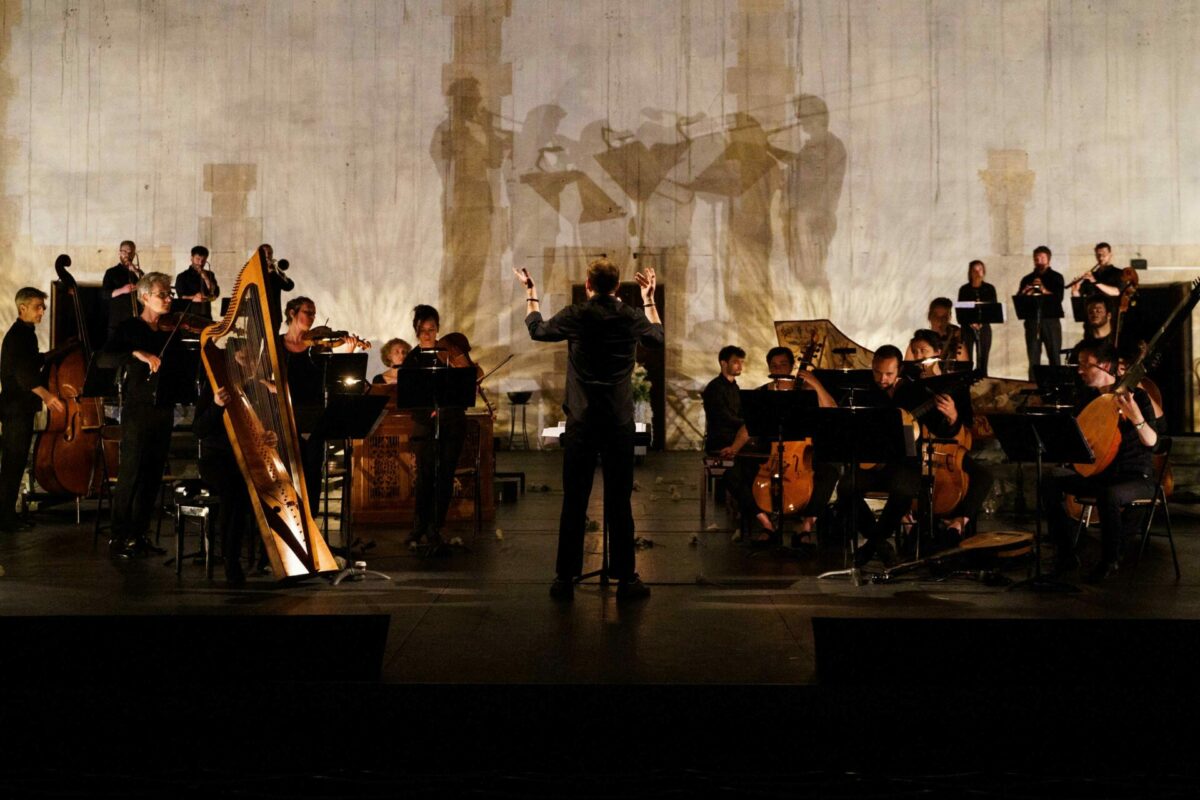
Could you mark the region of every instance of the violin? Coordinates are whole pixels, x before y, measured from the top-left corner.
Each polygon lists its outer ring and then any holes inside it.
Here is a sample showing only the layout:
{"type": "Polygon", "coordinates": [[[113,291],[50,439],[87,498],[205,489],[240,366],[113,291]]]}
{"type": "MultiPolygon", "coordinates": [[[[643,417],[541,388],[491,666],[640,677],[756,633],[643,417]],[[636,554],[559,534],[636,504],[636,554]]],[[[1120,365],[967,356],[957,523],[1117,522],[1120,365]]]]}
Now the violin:
{"type": "Polygon", "coordinates": [[[177,331],[199,335],[208,325],[213,324],[211,320],[199,315],[185,312],[174,312],[160,316],[156,324],[159,331],[173,332],[177,331]]]}
{"type": "Polygon", "coordinates": [[[344,330],[333,330],[328,326],[322,325],[310,329],[302,335],[301,340],[305,346],[324,351],[331,350],[349,343],[358,349],[367,350],[371,348],[371,343],[360,338],[344,330]]]}

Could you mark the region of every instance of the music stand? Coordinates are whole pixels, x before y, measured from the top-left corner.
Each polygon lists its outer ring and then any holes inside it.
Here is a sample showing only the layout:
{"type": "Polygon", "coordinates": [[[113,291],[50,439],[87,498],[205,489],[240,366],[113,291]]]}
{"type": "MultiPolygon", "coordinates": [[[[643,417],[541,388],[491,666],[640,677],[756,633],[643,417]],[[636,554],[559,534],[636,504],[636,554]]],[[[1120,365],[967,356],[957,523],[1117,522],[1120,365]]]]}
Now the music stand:
{"type": "Polygon", "coordinates": [[[340,519],[345,566],[333,579],[333,585],[338,585],[345,579],[363,580],[369,575],[388,580],[392,579],[384,573],[367,569],[365,561],[353,561],[351,553],[353,541],[352,532],[353,518],[352,507],[353,475],[352,468],[353,440],[369,437],[383,419],[388,398],[384,395],[350,394],[341,393],[328,396],[326,408],[318,421],[312,434],[324,441],[342,439],[344,443],[343,458],[344,473],[340,519]]]}
{"type": "Polygon", "coordinates": [[[871,391],[876,389],[872,369],[842,369],[815,369],[812,373],[831,395],[836,399],[838,403],[847,406],[854,406],[854,393],[862,391],[871,391]]]}
{"type": "Polygon", "coordinates": [[[850,576],[856,585],[860,582],[857,568],[852,565],[857,552],[858,529],[857,524],[858,502],[856,473],[859,463],[889,463],[916,457],[915,444],[908,431],[899,408],[854,407],[817,408],[814,413],[816,424],[813,431],[814,461],[843,463],[843,481],[848,480],[847,490],[849,510],[846,521],[847,530],[844,557],[849,556],[851,568],[825,572],[818,576],[818,580],[838,576],[850,576]]]}
{"type": "MultiPolygon", "coordinates": [[[[1053,293],[1043,293],[1028,295],[1017,294],[1012,296],[1013,305],[1017,318],[1023,321],[1034,320],[1036,325],[1035,331],[1037,344],[1037,362],[1029,364],[1031,368],[1040,362],[1041,354],[1043,348],[1042,331],[1041,321],[1048,318],[1057,318],[1061,316],[1061,302],[1053,293]],[[1046,308],[1058,308],[1059,315],[1048,317],[1045,312],[1046,308]]],[[[1051,360],[1059,357],[1057,353],[1050,353],[1047,358],[1051,360]]]]}
{"type": "MultiPolygon", "coordinates": [[[[474,407],[477,394],[477,370],[473,367],[448,367],[433,357],[431,366],[408,367],[397,370],[396,397],[396,409],[413,411],[431,410],[434,422],[433,448],[434,462],[434,480],[433,484],[435,517],[437,505],[437,494],[441,479],[441,409],[465,409],[474,407]]],[[[430,550],[431,555],[441,547],[436,543],[430,550]]]]}
{"type": "MultiPolygon", "coordinates": [[[[1004,304],[997,302],[987,302],[959,301],[954,303],[956,320],[960,328],[966,329],[969,325],[980,324],[1002,324],[1006,322],[1004,304]]],[[[976,352],[972,354],[971,363],[977,366],[980,362],[980,350],[982,343],[978,335],[972,337],[976,352]]]]}
{"type": "Polygon", "coordinates": [[[1038,364],[1034,368],[1034,379],[1043,400],[1057,407],[1074,407],[1078,396],[1079,385],[1077,368],[1070,365],[1055,366],[1038,364]]]}
{"type": "Polygon", "coordinates": [[[1042,522],[1044,511],[1042,492],[1043,462],[1048,459],[1055,463],[1094,463],[1095,457],[1073,414],[1056,410],[1045,412],[1030,409],[1022,413],[990,415],[989,421],[1008,460],[1018,463],[1034,461],[1036,465],[1036,507],[1034,549],[1034,561],[1029,579],[1012,585],[1010,589],[1027,587],[1034,590],[1075,592],[1077,588],[1070,584],[1052,579],[1042,574],[1041,563],[1042,522]]]}
{"type": "MultiPolygon", "coordinates": [[[[747,432],[752,436],[762,440],[770,439],[774,448],[773,455],[777,460],[770,479],[771,510],[770,515],[774,534],[783,542],[783,483],[782,468],[785,443],[800,441],[811,437],[815,422],[810,413],[818,406],[817,392],[800,390],[780,391],[740,390],[740,401],[747,432]]],[[[768,455],[768,464],[773,456],[768,455]]]]}
{"type": "MultiPolygon", "coordinates": [[[[367,358],[367,353],[336,353],[327,350],[315,351],[322,374],[322,402],[320,406],[307,409],[301,414],[305,423],[299,429],[310,431],[312,436],[318,436],[317,429],[321,424],[324,411],[329,407],[331,395],[364,393],[367,358]]],[[[321,464],[323,509],[322,513],[323,531],[328,539],[329,499],[329,475],[327,455],[324,450],[321,464]]],[[[349,561],[349,550],[347,546],[347,561],[349,561]]],[[[317,439],[324,442],[329,439],[317,439]]]]}
{"type": "Polygon", "coordinates": [[[1078,296],[1071,296],[1072,317],[1074,322],[1086,324],[1087,320],[1086,313],[1086,308],[1090,297],[1078,296]]]}

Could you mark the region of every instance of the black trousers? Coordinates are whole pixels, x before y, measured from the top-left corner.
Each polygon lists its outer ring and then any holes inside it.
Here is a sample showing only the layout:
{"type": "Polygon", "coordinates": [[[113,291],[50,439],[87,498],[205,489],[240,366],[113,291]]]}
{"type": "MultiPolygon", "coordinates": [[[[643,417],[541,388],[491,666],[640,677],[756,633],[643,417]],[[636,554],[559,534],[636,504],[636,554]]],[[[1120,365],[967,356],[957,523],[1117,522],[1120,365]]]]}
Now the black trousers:
{"type": "Polygon", "coordinates": [[[320,509],[326,453],[326,440],[310,434],[309,438],[300,440],[301,462],[309,508],[311,515],[316,518],[320,509]]]}
{"type": "Polygon", "coordinates": [[[1041,332],[1040,343],[1038,336],[1038,326],[1036,320],[1024,320],[1025,337],[1029,367],[1029,379],[1034,381],[1034,367],[1040,363],[1040,357],[1042,349],[1046,351],[1049,365],[1057,366],[1061,364],[1060,352],[1062,344],[1061,319],[1054,318],[1041,320],[1041,332]]]}
{"type": "Polygon", "coordinates": [[[847,491],[846,501],[857,503],[857,531],[865,536],[872,551],[875,544],[887,538],[905,515],[911,511],[914,500],[919,496],[921,488],[921,476],[918,462],[914,460],[890,464],[872,470],[856,469],[856,494],[852,498],[847,491]],[[887,498],[884,508],[876,519],[866,504],[864,494],[869,493],[887,492],[887,498]]]}
{"type": "Polygon", "coordinates": [[[216,521],[216,534],[220,537],[226,577],[235,577],[241,572],[241,560],[246,533],[252,526],[250,499],[247,484],[232,452],[208,449],[202,452],[198,465],[200,477],[216,491],[220,498],[220,504],[216,521]]]}
{"type": "Polygon", "coordinates": [[[564,494],[560,520],[556,573],[559,578],[571,579],[583,573],[584,540],[588,505],[595,474],[597,458],[601,461],[604,489],[603,512],[609,535],[610,574],[618,580],[629,580],[635,575],[634,524],[631,504],[634,458],[634,432],[631,425],[628,430],[615,426],[606,428],[602,426],[569,428],[563,437],[563,486],[564,494]]]}
{"type": "Polygon", "coordinates": [[[962,326],[962,340],[974,365],[982,375],[987,375],[988,360],[992,341],[992,329],[990,324],[983,324],[978,332],[969,325],[962,326]]]}
{"type": "Polygon", "coordinates": [[[1108,563],[1116,562],[1120,557],[1124,534],[1122,508],[1132,500],[1153,498],[1155,491],[1155,485],[1152,475],[1138,470],[1120,470],[1114,465],[1098,475],[1086,479],[1072,470],[1057,467],[1047,468],[1044,472],[1041,486],[1043,507],[1060,558],[1074,554],[1073,530],[1077,523],[1068,516],[1063,505],[1064,494],[1096,497],[1100,524],[1103,560],[1108,563]]]}
{"type": "MultiPolygon", "coordinates": [[[[739,456],[732,467],[725,472],[726,488],[737,501],[744,529],[762,509],[758,505],[753,495],[753,486],[755,478],[761,466],[768,459],[757,456],[739,456]]],[[[814,463],[813,491],[808,503],[802,511],[805,516],[818,516],[828,504],[838,480],[840,472],[835,465],[823,463],[814,463]]]]}
{"type": "Polygon", "coordinates": [[[150,521],[155,511],[164,471],[168,459],[173,423],[173,407],[159,407],[147,405],[126,405],[122,412],[120,450],[120,462],[112,506],[113,538],[121,542],[146,537],[150,521]]]}
{"type": "Polygon", "coordinates": [[[422,427],[414,431],[413,440],[416,464],[415,487],[415,503],[412,539],[432,539],[441,534],[452,498],[455,472],[461,455],[466,432],[466,420],[462,414],[448,413],[443,418],[438,439],[434,440],[432,427],[422,427]]]}
{"type": "Polygon", "coordinates": [[[0,451],[0,528],[14,526],[17,518],[15,509],[22,478],[28,462],[29,452],[34,432],[34,414],[29,412],[6,412],[0,418],[2,425],[2,443],[0,451]]]}

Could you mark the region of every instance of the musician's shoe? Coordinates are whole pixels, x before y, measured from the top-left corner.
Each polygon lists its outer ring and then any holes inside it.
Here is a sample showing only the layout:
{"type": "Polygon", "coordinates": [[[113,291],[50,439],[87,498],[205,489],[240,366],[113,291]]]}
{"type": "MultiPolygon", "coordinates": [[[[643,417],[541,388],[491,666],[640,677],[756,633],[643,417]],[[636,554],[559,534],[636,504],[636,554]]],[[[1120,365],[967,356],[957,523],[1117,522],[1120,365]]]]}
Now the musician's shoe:
{"type": "Polygon", "coordinates": [[[551,598],[557,601],[564,602],[569,602],[573,600],[574,594],[574,581],[570,579],[565,579],[561,577],[556,577],[551,586],[549,592],[551,598]]]}
{"type": "Polygon", "coordinates": [[[630,601],[644,599],[650,597],[650,588],[641,581],[639,576],[635,573],[632,578],[625,580],[619,582],[616,594],[618,601],[630,601]]]}
{"type": "Polygon", "coordinates": [[[1086,575],[1085,582],[1089,584],[1097,584],[1117,575],[1119,568],[1119,562],[1102,560],[1086,575]]]}

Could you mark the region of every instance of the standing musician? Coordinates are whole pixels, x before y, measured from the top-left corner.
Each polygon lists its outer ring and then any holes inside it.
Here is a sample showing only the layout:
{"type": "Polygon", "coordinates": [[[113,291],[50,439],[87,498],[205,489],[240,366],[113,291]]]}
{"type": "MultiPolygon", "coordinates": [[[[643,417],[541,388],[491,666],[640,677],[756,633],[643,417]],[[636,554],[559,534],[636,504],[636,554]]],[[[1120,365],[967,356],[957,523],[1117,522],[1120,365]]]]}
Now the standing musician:
{"type": "Polygon", "coordinates": [[[394,338],[387,341],[380,350],[381,358],[385,367],[384,371],[372,379],[372,384],[395,384],[397,380],[397,370],[411,352],[412,347],[406,340],[399,338],[394,338]]]}
{"type": "MultiPolygon", "coordinates": [[[[984,280],[986,276],[986,265],[980,260],[972,260],[968,268],[968,281],[959,288],[957,298],[959,302],[994,303],[998,301],[995,287],[984,280]]],[[[970,359],[976,360],[976,366],[981,376],[986,376],[989,356],[992,340],[991,323],[973,323],[962,330],[962,340],[970,359]]]]}
{"type": "Polygon", "coordinates": [[[266,300],[272,333],[277,333],[283,321],[281,296],[284,291],[291,292],[295,287],[295,283],[285,273],[289,266],[288,260],[284,259],[276,261],[273,254],[273,246],[264,243],[261,247],[267,259],[265,280],[266,284],[266,300]]]}
{"type": "MultiPolygon", "coordinates": [[[[1051,533],[1055,540],[1057,553],[1054,574],[1062,575],[1080,567],[1071,530],[1075,524],[1067,515],[1063,505],[1064,494],[1095,497],[1100,521],[1102,557],[1086,577],[1089,582],[1099,582],[1117,573],[1123,541],[1122,507],[1134,500],[1152,498],[1155,494],[1153,451],[1158,441],[1152,402],[1144,389],[1136,388],[1131,392],[1122,392],[1115,397],[1120,415],[1118,425],[1120,445],[1113,463],[1101,473],[1086,478],[1070,470],[1054,468],[1044,474],[1041,488],[1051,533]]],[[[1082,347],[1079,354],[1078,375],[1090,392],[1085,392],[1077,411],[1098,395],[1112,390],[1116,381],[1117,357],[1112,347],[1099,342],[1082,347]]]]}
{"type": "Polygon", "coordinates": [[[1035,318],[1024,320],[1025,337],[1029,367],[1029,379],[1034,381],[1034,367],[1040,363],[1041,349],[1045,348],[1050,366],[1059,366],[1062,339],[1061,320],[1063,316],[1062,304],[1064,289],[1063,277],[1050,266],[1052,255],[1051,250],[1043,244],[1033,251],[1034,270],[1023,277],[1019,285],[1019,294],[1030,296],[1051,295],[1056,301],[1043,310],[1040,329],[1035,318]]]}
{"type": "MultiPolygon", "coordinates": [[[[870,469],[857,468],[856,481],[857,496],[845,500],[859,504],[858,516],[860,531],[867,538],[856,554],[856,566],[864,566],[876,555],[885,566],[893,566],[897,560],[896,551],[886,539],[910,510],[921,489],[920,464],[915,458],[870,469]],[[884,508],[872,526],[869,522],[871,514],[863,496],[870,491],[886,491],[888,495],[884,508]]],[[[875,390],[859,395],[858,402],[866,406],[900,408],[910,411],[926,401],[926,394],[916,383],[901,376],[902,352],[891,344],[880,347],[874,354],[872,368],[875,390]]],[[[936,398],[936,406],[923,421],[935,437],[950,438],[957,432],[959,423],[956,405],[950,396],[940,393],[936,398]]]]}
{"type": "Polygon", "coordinates": [[[609,528],[612,572],[618,580],[617,601],[643,599],[651,593],[636,573],[632,505],[634,442],[633,398],[631,376],[635,367],[637,344],[660,349],[664,344],[664,332],[655,301],[656,276],[652,267],[635,275],[643,299],[641,312],[617,298],[620,276],[617,266],[603,256],[589,263],[585,284],[588,300],[562,309],[549,320],[543,319],[533,280],[524,268],[513,272],[526,289],[527,316],[525,320],[533,341],[569,342],[565,400],[566,430],[562,438],[564,498],[561,512],[555,579],[549,592],[555,600],[572,600],[575,579],[582,574],[586,513],[598,456],[602,463],[604,488],[604,517],[609,528]]]}
{"type": "Polygon", "coordinates": [[[1082,340],[1077,343],[1068,357],[1068,363],[1078,364],[1079,353],[1086,346],[1102,344],[1113,345],[1114,336],[1113,315],[1106,296],[1100,292],[1096,292],[1088,297],[1085,307],[1086,321],[1084,325],[1084,334],[1082,340]]]}
{"type": "Polygon", "coordinates": [[[177,275],[175,283],[175,292],[179,301],[190,301],[189,312],[210,320],[212,319],[211,302],[220,296],[220,288],[214,273],[207,267],[208,249],[200,244],[191,249],[191,261],[189,267],[177,275]]]}
{"type": "MultiPolygon", "coordinates": [[[[962,469],[968,480],[967,490],[958,505],[947,513],[947,542],[952,545],[966,536],[970,521],[977,518],[983,504],[989,495],[994,481],[994,476],[989,468],[975,461],[967,451],[963,456],[962,469]]],[[[922,378],[941,373],[938,367],[943,355],[939,337],[933,331],[919,331],[909,345],[916,359],[925,362],[922,368],[922,378]]],[[[948,394],[958,418],[952,436],[963,428],[969,429],[973,422],[973,412],[969,390],[966,385],[961,385],[948,394]]]]}
{"type": "MultiPolygon", "coordinates": [[[[331,350],[327,344],[315,342],[311,333],[317,312],[314,301],[306,296],[298,296],[290,299],[284,310],[287,327],[281,339],[284,360],[283,371],[296,414],[298,433],[301,437],[301,458],[311,515],[316,516],[321,492],[326,447],[324,439],[313,435],[313,428],[325,406],[324,372],[316,357],[317,352],[331,350]]],[[[365,344],[356,337],[348,335],[332,350],[351,352],[365,344]]]]}
{"type": "Polygon", "coordinates": [[[100,365],[123,370],[120,454],[120,461],[112,508],[113,536],[110,545],[112,556],[125,558],[164,552],[149,541],[147,531],[155,506],[169,451],[175,404],[186,392],[195,375],[187,368],[190,363],[184,356],[181,339],[163,318],[169,313],[172,296],[170,275],[150,271],[137,282],[136,292],[142,306],[140,314],[124,320],[113,332],[100,355],[100,365]]]}
{"type": "Polygon", "coordinates": [[[34,417],[44,404],[60,414],[65,410],[64,401],[45,387],[40,373],[46,356],[39,352],[35,327],[41,323],[46,307],[46,293],[32,287],[24,287],[16,293],[17,318],[5,335],[0,350],[0,420],[2,439],[0,454],[0,532],[13,532],[31,527],[17,519],[15,508],[21,480],[25,470],[34,433],[34,417]]]}
{"type": "Polygon", "coordinates": [[[1120,296],[1122,288],[1122,269],[1111,263],[1111,246],[1106,242],[1099,242],[1094,249],[1096,263],[1090,270],[1074,280],[1070,286],[1072,295],[1089,297],[1096,295],[1112,298],[1120,296]]]}
{"type": "MultiPolygon", "coordinates": [[[[735,465],[726,472],[727,487],[738,502],[744,532],[750,520],[756,519],[762,528],[754,541],[758,543],[769,543],[775,531],[770,514],[758,506],[752,488],[761,466],[770,458],[771,441],[755,441],[748,454],[738,457],[752,440],[744,423],[738,430],[732,443],[719,452],[725,458],[736,458],[735,465]]],[[[802,370],[795,375],[795,356],[790,348],[779,346],[767,351],[767,363],[771,380],[759,388],[765,391],[784,391],[796,389],[798,383],[804,383],[804,389],[816,391],[820,407],[831,408],[836,406],[836,401],[810,371],[802,370]]],[[[838,471],[832,464],[816,463],[813,467],[813,492],[804,511],[810,512],[802,519],[801,533],[811,533],[815,528],[817,519],[815,514],[827,506],[838,479],[838,471]]]]}
{"type": "MultiPolygon", "coordinates": [[[[453,494],[454,474],[458,464],[466,434],[465,408],[443,408],[436,411],[432,409],[414,409],[413,414],[413,440],[416,461],[414,521],[408,541],[410,547],[427,545],[435,555],[447,554],[441,534],[453,494]]],[[[470,348],[465,336],[450,334],[444,339],[439,339],[440,316],[436,308],[422,304],[413,308],[413,326],[417,339],[417,345],[402,362],[401,369],[427,368],[439,366],[465,367],[473,365],[466,353],[470,348]]],[[[477,378],[483,374],[476,365],[477,378]]]]}
{"type": "Polygon", "coordinates": [[[136,286],[143,274],[138,264],[136,244],[129,239],[120,243],[119,252],[119,263],[108,269],[103,276],[102,289],[108,299],[108,333],[110,337],[118,325],[125,320],[138,314],[136,286]]]}

